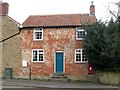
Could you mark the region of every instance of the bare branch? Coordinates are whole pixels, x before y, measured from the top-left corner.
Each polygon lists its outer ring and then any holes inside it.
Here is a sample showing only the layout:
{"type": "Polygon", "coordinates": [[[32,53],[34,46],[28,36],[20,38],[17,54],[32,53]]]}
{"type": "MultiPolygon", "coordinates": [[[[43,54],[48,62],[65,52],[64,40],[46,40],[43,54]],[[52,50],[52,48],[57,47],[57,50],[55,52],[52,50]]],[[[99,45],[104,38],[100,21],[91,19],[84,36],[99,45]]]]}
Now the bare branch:
{"type": "Polygon", "coordinates": [[[115,4],[119,6],[120,6],[120,4],[116,3],[115,4]]]}
{"type": "Polygon", "coordinates": [[[111,15],[112,14],[120,23],[120,19],[117,14],[117,17],[109,8],[105,6],[111,15]]]}

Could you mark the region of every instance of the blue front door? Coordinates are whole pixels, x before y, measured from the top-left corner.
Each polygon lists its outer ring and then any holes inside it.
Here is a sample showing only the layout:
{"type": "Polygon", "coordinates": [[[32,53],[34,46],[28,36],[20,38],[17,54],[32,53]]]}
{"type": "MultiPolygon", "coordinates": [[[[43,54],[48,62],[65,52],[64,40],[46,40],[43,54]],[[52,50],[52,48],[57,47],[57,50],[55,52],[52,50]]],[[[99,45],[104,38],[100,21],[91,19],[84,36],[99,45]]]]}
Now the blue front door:
{"type": "Polygon", "coordinates": [[[56,52],[56,73],[63,73],[64,63],[63,58],[64,60],[64,57],[63,52],[56,52]]]}

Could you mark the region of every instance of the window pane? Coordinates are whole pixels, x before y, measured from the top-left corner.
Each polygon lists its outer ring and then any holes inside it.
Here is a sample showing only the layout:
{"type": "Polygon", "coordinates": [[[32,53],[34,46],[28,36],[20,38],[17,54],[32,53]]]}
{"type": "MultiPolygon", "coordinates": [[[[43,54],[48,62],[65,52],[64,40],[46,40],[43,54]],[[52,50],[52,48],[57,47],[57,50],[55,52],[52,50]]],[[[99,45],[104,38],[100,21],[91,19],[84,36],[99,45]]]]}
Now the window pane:
{"type": "Polygon", "coordinates": [[[85,31],[77,31],[77,38],[84,38],[85,36],[85,31]]]}
{"type": "Polygon", "coordinates": [[[42,39],[42,32],[40,32],[39,39],[42,39]]]}
{"type": "Polygon", "coordinates": [[[43,50],[39,50],[39,53],[43,53],[43,50]]]}
{"type": "Polygon", "coordinates": [[[81,50],[76,50],[76,53],[81,53],[81,50]]]}
{"type": "Polygon", "coordinates": [[[44,58],[43,54],[44,56],[43,50],[39,50],[39,61],[43,61],[43,56],[44,58]]]}
{"type": "Polygon", "coordinates": [[[77,36],[78,38],[82,38],[82,35],[81,31],[77,31],[77,36]]]}
{"type": "Polygon", "coordinates": [[[79,61],[78,57],[77,59],[76,57],[76,61],[79,61]]]}
{"type": "Polygon", "coordinates": [[[43,54],[39,54],[39,61],[43,61],[43,54]]]}
{"type": "Polygon", "coordinates": [[[79,57],[76,53],[76,59],[79,58],[79,57]]]}
{"type": "Polygon", "coordinates": [[[33,53],[33,61],[37,61],[37,50],[34,50],[33,53]]]}
{"type": "Polygon", "coordinates": [[[39,32],[35,32],[35,39],[39,39],[39,32]]]}
{"type": "Polygon", "coordinates": [[[81,61],[81,53],[77,53],[79,54],[76,54],[76,61],[81,61]]]}
{"type": "Polygon", "coordinates": [[[84,50],[82,50],[82,61],[87,61],[87,60],[84,50]]]}

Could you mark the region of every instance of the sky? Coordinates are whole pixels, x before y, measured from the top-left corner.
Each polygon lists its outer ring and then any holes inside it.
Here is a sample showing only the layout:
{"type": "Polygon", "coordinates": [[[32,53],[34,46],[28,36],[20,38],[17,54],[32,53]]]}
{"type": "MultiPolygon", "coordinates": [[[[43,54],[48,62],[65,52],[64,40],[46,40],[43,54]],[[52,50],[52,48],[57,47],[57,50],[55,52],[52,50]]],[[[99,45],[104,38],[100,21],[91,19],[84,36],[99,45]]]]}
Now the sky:
{"type": "Polygon", "coordinates": [[[94,1],[95,9],[95,11],[96,17],[99,21],[100,19],[104,21],[110,20],[110,19],[112,16],[107,9],[108,8],[116,14],[117,14],[118,9],[117,5],[115,5],[116,2],[117,4],[119,0],[1,0],[1,1],[9,3],[9,14],[7,14],[21,24],[26,20],[29,15],[43,15],[60,14],[78,14],[80,13],[84,14],[88,13],[89,15],[89,8],[91,4],[91,1],[94,1]]]}

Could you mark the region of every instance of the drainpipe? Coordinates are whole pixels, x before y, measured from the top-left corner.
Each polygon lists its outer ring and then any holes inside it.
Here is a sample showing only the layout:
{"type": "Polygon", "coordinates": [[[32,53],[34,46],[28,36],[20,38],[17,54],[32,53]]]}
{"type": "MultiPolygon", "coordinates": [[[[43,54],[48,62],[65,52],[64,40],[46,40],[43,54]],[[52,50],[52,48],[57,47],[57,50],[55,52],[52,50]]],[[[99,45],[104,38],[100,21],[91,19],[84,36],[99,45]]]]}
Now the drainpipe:
{"type": "Polygon", "coordinates": [[[23,25],[18,25],[19,29],[19,35],[22,29],[23,29],[23,25]]]}
{"type": "Polygon", "coordinates": [[[31,66],[29,69],[29,80],[31,80],[31,66]]]}

